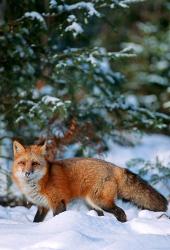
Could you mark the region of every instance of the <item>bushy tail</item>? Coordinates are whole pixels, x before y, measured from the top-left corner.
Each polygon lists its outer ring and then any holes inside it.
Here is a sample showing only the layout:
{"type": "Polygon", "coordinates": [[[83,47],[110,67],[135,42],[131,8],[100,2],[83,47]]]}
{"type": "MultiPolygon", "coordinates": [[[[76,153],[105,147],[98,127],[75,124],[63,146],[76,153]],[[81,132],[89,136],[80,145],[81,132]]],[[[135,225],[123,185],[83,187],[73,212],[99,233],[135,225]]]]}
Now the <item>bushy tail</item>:
{"type": "Polygon", "coordinates": [[[154,211],[166,211],[167,209],[168,203],[165,197],[162,195],[152,187],[144,180],[142,179],[137,175],[126,169],[123,169],[123,172],[120,185],[119,186],[119,197],[132,202],[138,206],[138,207],[154,211]]]}

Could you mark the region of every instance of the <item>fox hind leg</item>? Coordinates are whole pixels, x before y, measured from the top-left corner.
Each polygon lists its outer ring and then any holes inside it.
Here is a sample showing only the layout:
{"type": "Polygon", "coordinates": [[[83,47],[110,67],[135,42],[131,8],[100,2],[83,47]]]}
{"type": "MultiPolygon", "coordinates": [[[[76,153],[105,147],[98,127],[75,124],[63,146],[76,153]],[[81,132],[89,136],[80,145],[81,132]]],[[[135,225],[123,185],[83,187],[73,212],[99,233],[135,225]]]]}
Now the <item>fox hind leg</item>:
{"type": "Polygon", "coordinates": [[[113,214],[117,219],[118,220],[121,222],[126,222],[127,220],[126,214],[125,213],[123,209],[114,204],[111,205],[113,206],[104,206],[102,207],[104,211],[108,212],[113,214]]]}
{"type": "Polygon", "coordinates": [[[88,208],[93,210],[97,212],[96,213],[99,215],[97,216],[104,216],[104,214],[102,210],[100,209],[102,208],[100,208],[96,205],[89,199],[87,199],[86,203],[88,208]]]}
{"type": "Polygon", "coordinates": [[[102,188],[97,186],[95,187],[94,187],[93,191],[89,194],[88,199],[87,198],[88,203],[93,204],[93,207],[98,209],[98,210],[102,211],[102,210],[113,214],[117,219],[118,220],[122,222],[126,222],[127,220],[126,215],[122,208],[118,207],[115,203],[114,201],[115,201],[117,194],[117,187],[113,182],[107,181],[108,182],[104,182],[104,184],[102,188]]]}
{"type": "Polygon", "coordinates": [[[113,200],[112,203],[111,203],[104,201],[98,200],[93,201],[89,199],[88,200],[88,207],[89,207],[96,211],[99,216],[103,216],[104,215],[103,211],[111,213],[116,217],[118,221],[122,222],[126,222],[127,220],[126,214],[125,214],[124,210],[113,203],[113,200]]]}
{"type": "Polygon", "coordinates": [[[37,211],[34,218],[33,222],[42,222],[46,216],[49,210],[49,209],[42,207],[38,207],[37,211]]]}
{"type": "Polygon", "coordinates": [[[52,209],[53,213],[53,216],[57,215],[62,212],[66,211],[66,205],[64,201],[65,200],[61,200],[57,205],[58,206],[54,206],[52,209]]]}

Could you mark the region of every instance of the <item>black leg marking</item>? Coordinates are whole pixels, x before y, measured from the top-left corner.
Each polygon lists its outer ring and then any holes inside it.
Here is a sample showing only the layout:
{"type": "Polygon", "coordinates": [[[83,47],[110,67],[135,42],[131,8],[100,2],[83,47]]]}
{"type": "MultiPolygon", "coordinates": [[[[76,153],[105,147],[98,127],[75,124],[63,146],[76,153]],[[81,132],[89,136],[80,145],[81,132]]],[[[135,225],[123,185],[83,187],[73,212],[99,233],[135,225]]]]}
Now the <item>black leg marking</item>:
{"type": "Polygon", "coordinates": [[[122,222],[126,222],[127,220],[125,212],[119,207],[115,205],[114,205],[110,208],[104,207],[103,210],[105,210],[105,211],[113,214],[117,219],[118,220],[122,222]]]}
{"type": "Polygon", "coordinates": [[[99,209],[91,208],[97,212],[98,216],[104,216],[104,214],[102,210],[97,210],[99,209]]]}
{"type": "Polygon", "coordinates": [[[99,215],[97,216],[104,216],[104,214],[102,210],[94,208],[94,207],[88,204],[86,204],[88,208],[88,209],[92,210],[91,209],[95,211],[97,211],[95,212],[99,215]]]}
{"type": "Polygon", "coordinates": [[[33,222],[42,222],[46,216],[49,210],[46,208],[42,207],[38,207],[37,211],[34,218],[33,222]]]}
{"type": "Polygon", "coordinates": [[[61,201],[56,208],[53,209],[53,216],[57,215],[62,212],[66,211],[66,205],[64,201],[65,200],[61,200],[61,201]]]}

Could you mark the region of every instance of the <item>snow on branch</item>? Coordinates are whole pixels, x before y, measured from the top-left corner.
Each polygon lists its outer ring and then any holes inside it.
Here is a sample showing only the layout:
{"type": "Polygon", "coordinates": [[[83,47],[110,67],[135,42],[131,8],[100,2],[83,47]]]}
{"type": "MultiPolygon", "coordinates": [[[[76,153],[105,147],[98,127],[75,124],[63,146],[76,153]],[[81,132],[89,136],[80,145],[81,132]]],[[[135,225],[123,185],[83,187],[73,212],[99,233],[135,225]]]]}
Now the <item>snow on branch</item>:
{"type": "Polygon", "coordinates": [[[65,32],[71,31],[72,32],[74,37],[75,37],[79,34],[83,33],[83,29],[79,23],[75,22],[73,22],[73,23],[65,28],[65,32]]]}
{"type": "Polygon", "coordinates": [[[118,0],[114,1],[116,4],[123,8],[128,8],[130,4],[139,2],[143,2],[145,0],[125,0],[121,1],[121,0],[116,1],[118,0]]]}
{"type": "Polygon", "coordinates": [[[50,8],[52,9],[57,7],[57,3],[56,0],[50,0],[49,5],[50,8]]]}
{"type": "Polygon", "coordinates": [[[104,48],[100,47],[93,47],[95,48],[88,49],[80,48],[82,49],[77,48],[64,50],[62,53],[56,54],[54,55],[54,59],[55,59],[57,63],[56,66],[60,68],[61,67],[72,66],[72,65],[73,60],[75,64],[75,62],[81,63],[80,62],[88,62],[95,66],[98,64],[95,62],[103,61],[103,58],[108,58],[106,59],[113,60],[119,58],[132,57],[136,56],[133,52],[132,54],[132,50],[128,48],[122,50],[118,52],[107,52],[104,48]]]}
{"type": "Polygon", "coordinates": [[[94,16],[92,15],[100,16],[100,14],[95,8],[93,3],[89,2],[86,2],[83,1],[73,4],[70,5],[66,4],[62,6],[58,6],[58,7],[60,10],[61,11],[63,10],[68,12],[70,11],[84,9],[87,11],[89,16],[94,16]]]}
{"type": "Polygon", "coordinates": [[[29,18],[29,19],[38,21],[43,27],[44,28],[46,29],[47,27],[46,23],[43,17],[40,13],[35,11],[30,11],[32,12],[25,12],[24,16],[21,18],[29,18]]]}
{"type": "Polygon", "coordinates": [[[29,119],[28,118],[35,119],[39,118],[42,122],[48,119],[47,118],[47,117],[51,117],[56,113],[62,116],[65,116],[67,113],[67,109],[70,104],[70,101],[66,100],[67,101],[62,101],[61,99],[52,96],[46,95],[47,96],[43,96],[39,101],[35,102],[34,102],[27,100],[22,100],[14,107],[20,112],[18,113],[23,113],[16,119],[16,123],[18,123],[22,121],[29,119]]]}
{"type": "Polygon", "coordinates": [[[44,22],[44,19],[40,13],[35,11],[30,11],[32,12],[27,12],[24,14],[24,18],[25,17],[38,20],[41,22],[44,22]]]}

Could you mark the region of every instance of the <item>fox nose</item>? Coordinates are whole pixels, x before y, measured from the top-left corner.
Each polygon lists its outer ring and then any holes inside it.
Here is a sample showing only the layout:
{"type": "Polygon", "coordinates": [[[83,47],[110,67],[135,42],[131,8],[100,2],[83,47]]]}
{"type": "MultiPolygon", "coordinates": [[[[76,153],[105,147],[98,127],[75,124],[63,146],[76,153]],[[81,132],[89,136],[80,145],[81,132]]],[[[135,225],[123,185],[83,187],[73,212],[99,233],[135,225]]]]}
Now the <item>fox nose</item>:
{"type": "Polygon", "coordinates": [[[30,176],[30,172],[25,172],[25,176],[28,177],[30,176]]]}

